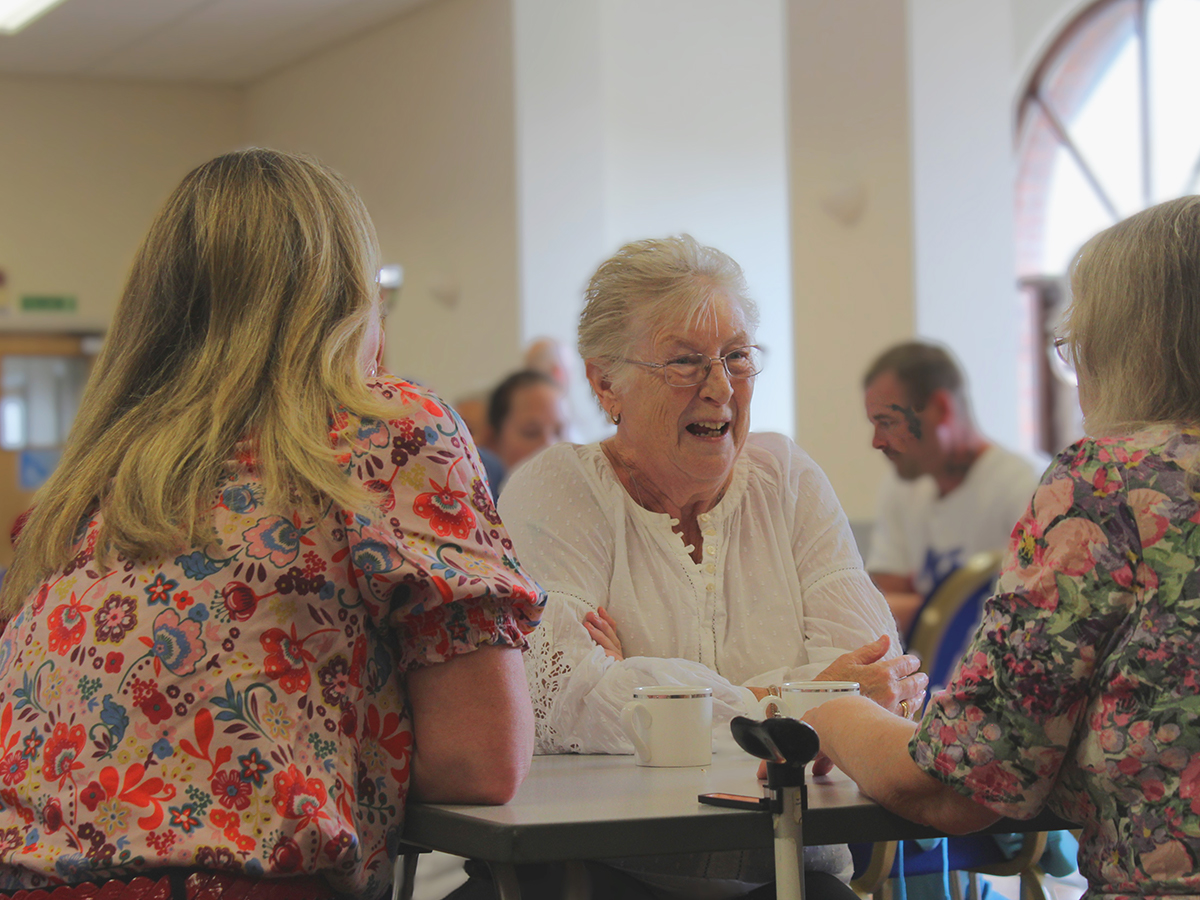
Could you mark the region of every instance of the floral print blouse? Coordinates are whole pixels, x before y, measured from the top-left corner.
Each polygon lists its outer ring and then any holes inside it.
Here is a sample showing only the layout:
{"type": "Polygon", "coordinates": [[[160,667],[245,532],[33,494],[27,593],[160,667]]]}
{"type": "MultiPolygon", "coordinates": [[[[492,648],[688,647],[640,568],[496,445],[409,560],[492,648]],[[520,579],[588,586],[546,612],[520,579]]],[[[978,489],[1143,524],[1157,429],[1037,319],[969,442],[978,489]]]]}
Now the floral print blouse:
{"type": "Polygon", "coordinates": [[[981,626],[946,691],[934,698],[909,748],[923,770],[1000,814],[1027,819],[1044,806],[1082,827],[1080,869],[1089,881],[1089,898],[1200,894],[1200,434],[1200,430],[1160,427],[1125,436],[1081,441],[1062,452],[1046,472],[1025,516],[1017,525],[996,596],[987,602],[981,626]]]}
{"type": "Polygon", "coordinates": [[[315,520],[265,506],[253,459],[242,454],[212,496],[212,543],[141,564],[120,559],[106,572],[93,559],[98,517],[86,523],[75,558],[34,592],[0,638],[0,889],[98,879],[118,871],[168,866],[234,870],[257,876],[323,872],[335,889],[370,899],[389,886],[409,780],[413,730],[405,699],[404,673],[492,642],[521,647],[539,617],[544,596],[520,567],[492,502],[475,448],[460,419],[435,396],[416,386],[387,377],[370,388],[394,414],[386,421],[338,414],[330,434],[348,477],[379,498],[379,507],[350,510],[331,507],[315,520]]]}

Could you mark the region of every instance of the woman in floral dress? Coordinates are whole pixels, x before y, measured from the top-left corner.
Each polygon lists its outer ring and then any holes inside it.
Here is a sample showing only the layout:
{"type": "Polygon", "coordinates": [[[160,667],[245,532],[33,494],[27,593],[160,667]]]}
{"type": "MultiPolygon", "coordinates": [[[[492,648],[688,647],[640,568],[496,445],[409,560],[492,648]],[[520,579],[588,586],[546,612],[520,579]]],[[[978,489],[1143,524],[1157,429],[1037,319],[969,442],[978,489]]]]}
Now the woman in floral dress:
{"type": "Polygon", "coordinates": [[[1089,881],[1089,898],[1200,894],[1200,197],[1185,197],[1144,211],[1096,236],[1081,250],[1072,276],[1073,300],[1060,344],[1077,369],[1088,437],[1062,451],[1047,471],[1013,537],[997,595],[988,601],[981,626],[945,692],[935,695],[921,723],[909,723],[868,702],[834,701],[804,717],[819,731],[824,751],[878,801],[907,817],[957,832],[979,829],[1001,816],[1030,818],[1044,806],[1082,827],[1080,869],[1089,881]]]}
{"type": "Polygon", "coordinates": [[[519,651],[540,615],[541,592],[520,568],[490,498],[473,445],[459,418],[430,392],[377,372],[382,332],[372,224],[360,200],[338,177],[309,159],[252,149],[218,158],[192,172],[175,191],[141,247],[59,469],[35,500],[0,600],[9,622],[0,639],[0,890],[128,878],[113,896],[142,891],[147,876],[173,896],[379,897],[389,886],[407,794],[445,801],[506,802],[521,781],[532,753],[532,721],[519,651]]]}

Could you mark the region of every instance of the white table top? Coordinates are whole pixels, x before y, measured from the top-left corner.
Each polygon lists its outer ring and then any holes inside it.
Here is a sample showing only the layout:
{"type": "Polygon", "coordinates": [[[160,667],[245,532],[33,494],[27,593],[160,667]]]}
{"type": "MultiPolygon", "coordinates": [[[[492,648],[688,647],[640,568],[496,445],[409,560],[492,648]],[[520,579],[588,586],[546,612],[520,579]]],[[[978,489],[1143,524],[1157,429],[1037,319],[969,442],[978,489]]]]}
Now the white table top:
{"type": "MultiPolygon", "coordinates": [[[[711,766],[700,768],[654,768],[637,766],[631,756],[535,756],[530,773],[514,800],[502,807],[412,803],[407,807],[404,840],[413,844],[485,860],[516,863],[662,853],[771,847],[772,820],[768,812],[734,810],[701,804],[696,797],[701,793],[722,792],[760,796],[757,761],[733,747],[717,748],[711,766]]],[[[895,816],[865,797],[845,775],[837,772],[810,781],[803,836],[807,845],[936,836],[938,832],[895,816]]],[[[1004,820],[989,831],[1036,831],[1065,826],[1054,817],[1041,817],[1025,824],[1004,820]]]]}

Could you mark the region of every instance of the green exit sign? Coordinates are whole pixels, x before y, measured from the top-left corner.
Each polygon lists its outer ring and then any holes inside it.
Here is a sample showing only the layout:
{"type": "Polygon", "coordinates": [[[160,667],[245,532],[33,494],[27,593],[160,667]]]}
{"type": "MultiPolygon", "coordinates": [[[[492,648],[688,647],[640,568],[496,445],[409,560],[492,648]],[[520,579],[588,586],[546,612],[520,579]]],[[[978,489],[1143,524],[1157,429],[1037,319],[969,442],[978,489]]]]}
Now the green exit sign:
{"type": "Polygon", "coordinates": [[[75,313],[77,308],[76,297],[65,295],[22,295],[20,302],[21,311],[32,312],[75,313]]]}

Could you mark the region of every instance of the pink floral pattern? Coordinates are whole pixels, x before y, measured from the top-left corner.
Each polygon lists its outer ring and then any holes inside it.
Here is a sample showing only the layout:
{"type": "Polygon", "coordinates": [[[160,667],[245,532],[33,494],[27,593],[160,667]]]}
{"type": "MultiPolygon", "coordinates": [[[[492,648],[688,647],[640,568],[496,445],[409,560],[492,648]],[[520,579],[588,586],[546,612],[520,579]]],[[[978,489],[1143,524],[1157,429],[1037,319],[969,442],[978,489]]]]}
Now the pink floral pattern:
{"type": "Polygon", "coordinates": [[[413,743],[402,674],[492,642],[519,646],[540,617],[542,592],[521,570],[491,505],[473,506],[484,473],[460,419],[433,395],[405,382],[381,378],[371,389],[394,414],[387,421],[354,417],[343,411],[331,416],[330,440],[348,476],[381,502],[377,508],[350,510],[331,507],[314,520],[267,506],[252,456],[243,450],[212,494],[214,542],[145,564],[119,559],[106,571],[93,558],[99,515],[88,522],[71,563],[40,586],[0,636],[0,890],[97,879],[154,865],[241,870],[255,876],[323,872],[337,890],[370,900],[383,894],[391,880],[391,854],[401,834],[413,743]],[[431,518],[427,511],[430,494],[444,500],[431,518]]]}
{"type": "Polygon", "coordinates": [[[1200,894],[1200,556],[1200,429],[1156,428],[1121,437],[1082,441],[1064,451],[1046,472],[1027,513],[1016,529],[997,595],[987,602],[982,624],[946,691],[935,696],[909,749],[921,768],[999,813],[1024,819],[1044,806],[1083,827],[1079,868],[1089,881],[1089,896],[1112,898],[1200,894]]]}

